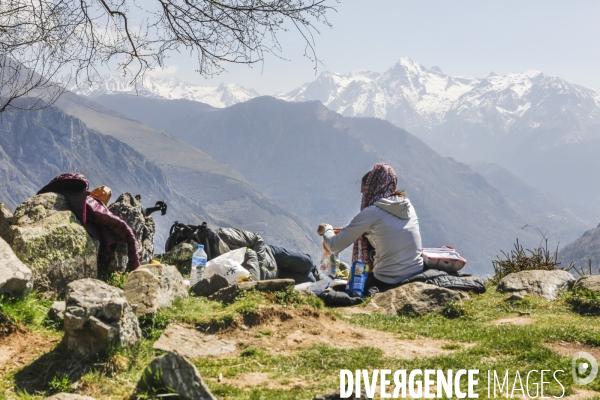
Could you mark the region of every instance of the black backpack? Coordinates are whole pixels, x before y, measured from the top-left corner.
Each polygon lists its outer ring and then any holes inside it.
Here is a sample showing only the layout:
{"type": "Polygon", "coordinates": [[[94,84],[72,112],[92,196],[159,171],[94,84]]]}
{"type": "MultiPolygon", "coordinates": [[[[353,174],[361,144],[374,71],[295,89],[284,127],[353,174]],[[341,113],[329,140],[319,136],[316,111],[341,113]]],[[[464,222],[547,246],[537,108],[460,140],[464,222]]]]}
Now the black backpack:
{"type": "Polygon", "coordinates": [[[167,252],[180,243],[193,241],[204,245],[204,249],[207,255],[207,260],[210,260],[221,255],[219,248],[219,244],[220,238],[213,230],[208,227],[206,222],[204,222],[199,226],[182,224],[175,220],[175,222],[170,229],[169,236],[165,245],[165,252],[167,252]]]}

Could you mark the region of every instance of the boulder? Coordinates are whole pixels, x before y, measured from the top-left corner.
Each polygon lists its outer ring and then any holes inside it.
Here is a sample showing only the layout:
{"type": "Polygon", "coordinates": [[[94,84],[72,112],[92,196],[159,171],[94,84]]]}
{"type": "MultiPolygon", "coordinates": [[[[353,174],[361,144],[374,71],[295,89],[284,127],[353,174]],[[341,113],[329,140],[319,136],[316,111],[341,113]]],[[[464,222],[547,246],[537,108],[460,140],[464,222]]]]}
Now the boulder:
{"type": "Polygon", "coordinates": [[[199,246],[194,240],[189,243],[185,242],[180,243],[172,248],[169,252],[166,253],[161,256],[161,262],[172,265],[175,265],[182,274],[189,275],[191,271],[191,262],[193,254],[199,246]]]}
{"type": "Polygon", "coordinates": [[[184,357],[176,353],[170,352],[162,356],[156,358],[146,367],[138,384],[136,390],[137,393],[178,393],[181,399],[192,400],[216,400],[204,382],[195,366],[184,357]]]}
{"type": "Polygon", "coordinates": [[[71,283],[67,286],[66,297],[65,324],[64,324],[67,349],[70,353],[80,357],[84,357],[92,355],[106,349],[113,344],[119,344],[123,346],[133,346],[141,337],[141,332],[138,321],[122,290],[95,279],[82,279],[71,283]]]}
{"type": "Polygon", "coordinates": [[[588,290],[598,292],[600,292],[600,275],[593,275],[589,276],[585,276],[581,278],[574,284],[573,289],[577,289],[588,290]]]}
{"type": "Polygon", "coordinates": [[[1,238],[8,242],[9,240],[9,229],[12,222],[13,215],[4,203],[0,203],[0,238],[1,238]]]}
{"type": "MultiPolygon", "coordinates": [[[[145,215],[140,194],[134,197],[129,193],[124,193],[113,203],[108,206],[110,212],[119,217],[129,225],[135,235],[138,248],[138,253],[141,265],[150,263],[152,261],[154,252],[154,245],[155,223],[152,217],[145,215]]],[[[110,255],[101,257],[101,269],[105,269],[109,271],[119,271],[123,272],[127,270],[128,257],[127,254],[127,244],[123,243],[119,243],[111,253],[110,255]]]]}
{"type": "Polygon", "coordinates": [[[9,231],[9,243],[18,258],[32,270],[34,288],[46,293],[47,297],[63,295],[68,284],[79,279],[97,277],[97,264],[98,242],[90,236],[75,215],[69,210],[66,198],[60,194],[52,193],[45,193],[30,198],[17,207],[9,231]]]}
{"type": "Polygon", "coordinates": [[[87,396],[77,394],[69,393],[59,393],[45,399],[46,400],[95,400],[94,398],[87,396]]]}
{"type": "Polygon", "coordinates": [[[160,264],[147,264],[139,267],[128,275],[124,288],[125,297],[129,303],[135,310],[137,316],[157,313],[159,309],[165,308],[170,306],[176,298],[189,296],[183,282],[183,278],[175,266],[160,264]]]}
{"type": "Polygon", "coordinates": [[[218,291],[209,297],[209,299],[228,303],[234,300],[241,292],[253,290],[270,293],[281,291],[291,288],[294,288],[296,282],[292,279],[272,279],[274,280],[269,280],[254,282],[243,282],[229,286],[218,291]]]}
{"type": "Polygon", "coordinates": [[[575,279],[569,272],[562,270],[528,270],[509,274],[500,280],[498,287],[498,291],[502,292],[517,293],[521,295],[530,294],[538,295],[550,301],[555,300],[561,290],[565,290],[569,289],[573,286],[575,279]]]}
{"type": "Polygon", "coordinates": [[[158,350],[175,352],[188,358],[196,358],[233,353],[236,349],[236,343],[232,341],[221,339],[214,335],[202,333],[193,328],[187,328],[181,325],[171,324],[153,345],[154,349],[158,350]]]}
{"type": "Polygon", "coordinates": [[[12,296],[22,296],[30,292],[33,286],[32,279],[32,271],[18,258],[6,241],[0,237],[0,294],[9,294],[12,296]]]}
{"type": "Polygon", "coordinates": [[[226,278],[225,278],[220,275],[216,274],[208,279],[204,279],[199,281],[191,287],[191,291],[197,296],[201,296],[206,297],[210,296],[220,290],[229,286],[229,283],[226,278]]]}
{"type": "Polygon", "coordinates": [[[430,313],[443,311],[445,305],[452,301],[459,301],[470,297],[466,293],[420,282],[415,282],[406,284],[382,293],[378,293],[374,295],[371,301],[365,308],[371,311],[382,311],[394,315],[398,313],[413,313],[417,315],[424,315],[430,313]]]}
{"type": "Polygon", "coordinates": [[[64,301],[55,301],[49,309],[48,314],[49,319],[55,322],[62,322],[64,321],[66,306],[66,302],[64,301]]]}

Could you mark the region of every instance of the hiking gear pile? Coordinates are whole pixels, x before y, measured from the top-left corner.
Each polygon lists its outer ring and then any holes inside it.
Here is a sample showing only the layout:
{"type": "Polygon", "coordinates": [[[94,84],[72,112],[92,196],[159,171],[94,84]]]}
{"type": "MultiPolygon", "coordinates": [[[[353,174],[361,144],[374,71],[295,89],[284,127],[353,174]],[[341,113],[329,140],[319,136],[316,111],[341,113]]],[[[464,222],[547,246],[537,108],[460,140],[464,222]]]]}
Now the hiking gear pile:
{"type": "Polygon", "coordinates": [[[140,264],[136,240],[132,229],[120,218],[111,213],[102,201],[90,195],[88,179],[83,175],[76,173],[64,173],[54,178],[36,194],[41,194],[51,192],[58,193],[66,197],[71,210],[81,222],[90,235],[101,243],[99,253],[108,255],[117,243],[124,241],[127,245],[128,267],[130,271],[135,270],[140,264]]]}

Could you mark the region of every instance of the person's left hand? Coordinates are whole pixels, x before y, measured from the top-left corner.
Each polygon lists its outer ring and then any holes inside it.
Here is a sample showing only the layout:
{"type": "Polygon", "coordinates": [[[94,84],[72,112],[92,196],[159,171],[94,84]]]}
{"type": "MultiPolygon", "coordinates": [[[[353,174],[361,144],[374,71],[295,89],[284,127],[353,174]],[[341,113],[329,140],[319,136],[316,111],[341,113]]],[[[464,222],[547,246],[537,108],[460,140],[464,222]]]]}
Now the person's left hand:
{"type": "Polygon", "coordinates": [[[322,236],[324,232],[325,226],[329,224],[323,223],[319,225],[317,232],[320,236],[322,236]]]}

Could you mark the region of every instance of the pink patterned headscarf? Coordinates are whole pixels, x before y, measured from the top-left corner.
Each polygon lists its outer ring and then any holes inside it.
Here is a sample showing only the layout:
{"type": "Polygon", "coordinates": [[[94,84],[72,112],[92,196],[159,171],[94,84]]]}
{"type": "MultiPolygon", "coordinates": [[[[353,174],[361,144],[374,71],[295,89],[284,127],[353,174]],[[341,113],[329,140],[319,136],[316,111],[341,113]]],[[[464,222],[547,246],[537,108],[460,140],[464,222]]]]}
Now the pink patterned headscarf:
{"type": "MultiPolygon", "coordinates": [[[[395,172],[392,167],[384,163],[377,163],[374,167],[368,174],[364,187],[361,205],[361,211],[370,206],[382,198],[386,198],[391,196],[396,192],[397,182],[397,177],[395,172]]],[[[371,257],[371,253],[374,249],[369,242],[364,234],[354,243],[352,257],[353,262],[359,260],[373,267],[373,261],[371,257]]]]}

